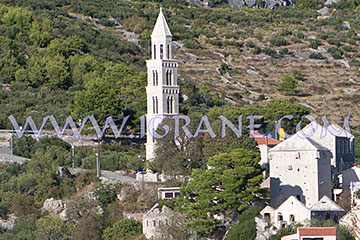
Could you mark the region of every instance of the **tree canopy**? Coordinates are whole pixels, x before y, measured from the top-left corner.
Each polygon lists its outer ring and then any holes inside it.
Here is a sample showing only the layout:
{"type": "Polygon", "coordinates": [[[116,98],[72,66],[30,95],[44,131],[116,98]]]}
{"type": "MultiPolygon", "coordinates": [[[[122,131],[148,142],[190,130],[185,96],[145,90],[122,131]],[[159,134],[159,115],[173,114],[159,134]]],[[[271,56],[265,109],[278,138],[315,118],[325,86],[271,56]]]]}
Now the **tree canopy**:
{"type": "Polygon", "coordinates": [[[192,221],[185,226],[194,231],[200,236],[208,236],[215,230],[219,228],[221,222],[215,218],[222,215],[228,216],[234,213],[234,211],[241,211],[251,204],[257,197],[260,192],[260,184],[262,180],[262,170],[259,164],[260,155],[245,149],[236,149],[228,153],[219,154],[209,159],[208,164],[209,168],[205,170],[194,169],[191,176],[192,180],[187,186],[181,188],[182,197],[177,200],[178,211],[185,213],[192,221]]]}

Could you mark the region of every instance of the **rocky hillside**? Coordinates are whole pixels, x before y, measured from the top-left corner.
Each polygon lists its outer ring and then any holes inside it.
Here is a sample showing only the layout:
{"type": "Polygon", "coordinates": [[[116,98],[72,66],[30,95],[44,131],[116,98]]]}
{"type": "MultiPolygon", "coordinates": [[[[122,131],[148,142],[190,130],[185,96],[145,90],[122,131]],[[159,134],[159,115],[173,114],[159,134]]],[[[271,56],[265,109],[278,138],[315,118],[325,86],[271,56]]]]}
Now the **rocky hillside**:
{"type": "MultiPolygon", "coordinates": [[[[359,8],[355,3],[346,5],[341,1],[331,6],[328,0],[325,7],[323,1],[302,1],[297,4],[287,1],[260,1],[266,9],[269,4],[280,4],[273,10],[244,7],[240,9],[231,9],[246,6],[258,6],[259,1],[227,1],[231,8],[227,4],[215,5],[216,1],[193,1],[197,4],[184,3],[180,4],[163,3],[169,24],[176,41],[176,56],[180,63],[180,74],[182,79],[189,79],[197,83],[205,83],[215,92],[219,92],[234,104],[252,103],[257,102],[262,104],[273,98],[290,98],[310,108],[315,116],[327,115],[329,119],[340,123],[347,114],[352,114],[351,125],[359,129],[360,111],[360,44],[360,27],[358,19],[359,8]],[[289,94],[278,90],[278,86],[286,73],[297,81],[297,89],[289,94]],[[292,5],[291,7],[279,7],[281,6],[292,5]]],[[[100,17],[95,21],[113,21],[115,26],[105,27],[118,36],[141,45],[144,53],[144,59],[149,57],[149,36],[160,5],[146,1],[117,4],[113,10],[106,8],[108,12],[93,8],[91,1],[84,1],[78,6],[67,6],[71,11],[100,17]],[[125,8],[127,13],[121,12],[125,8]]]]}

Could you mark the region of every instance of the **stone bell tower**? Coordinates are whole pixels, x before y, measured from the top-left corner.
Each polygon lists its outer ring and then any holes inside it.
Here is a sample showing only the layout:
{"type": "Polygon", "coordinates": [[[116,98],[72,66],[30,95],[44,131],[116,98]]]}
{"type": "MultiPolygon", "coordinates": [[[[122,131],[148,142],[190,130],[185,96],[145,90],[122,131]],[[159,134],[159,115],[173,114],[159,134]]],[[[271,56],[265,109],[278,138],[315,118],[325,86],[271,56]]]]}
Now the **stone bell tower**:
{"type": "Polygon", "coordinates": [[[157,128],[161,121],[160,116],[174,115],[179,113],[179,88],[177,80],[177,72],[178,62],[172,59],[172,35],[162,12],[162,8],[160,8],[160,12],[157,19],[154,29],[151,36],[151,60],[147,60],[147,85],[146,89],[147,99],[147,116],[146,114],[147,123],[146,160],[152,160],[155,156],[156,139],[151,132],[157,128]]]}

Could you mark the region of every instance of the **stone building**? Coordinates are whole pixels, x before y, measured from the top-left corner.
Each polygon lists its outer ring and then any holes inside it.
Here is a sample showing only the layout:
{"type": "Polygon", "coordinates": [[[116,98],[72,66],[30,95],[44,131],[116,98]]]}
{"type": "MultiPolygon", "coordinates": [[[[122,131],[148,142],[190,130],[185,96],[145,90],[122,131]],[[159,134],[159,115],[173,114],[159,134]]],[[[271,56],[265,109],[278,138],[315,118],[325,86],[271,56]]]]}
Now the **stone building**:
{"type": "Polygon", "coordinates": [[[304,133],[311,135],[310,138],[314,140],[327,148],[331,151],[332,155],[331,157],[332,173],[336,174],[347,169],[351,168],[354,164],[355,157],[354,152],[354,145],[355,143],[353,135],[340,127],[339,125],[332,123],[326,128],[321,125],[317,124],[317,128],[313,128],[311,124],[307,125],[303,130],[304,133]]]}
{"type": "Polygon", "coordinates": [[[331,151],[310,138],[301,138],[296,135],[294,135],[269,150],[270,174],[270,206],[277,207],[289,197],[294,196],[309,208],[319,201],[325,195],[331,198],[331,151]]]}
{"type": "Polygon", "coordinates": [[[154,157],[154,153],[156,144],[155,141],[156,137],[154,131],[166,115],[174,115],[179,113],[179,88],[177,80],[178,76],[177,71],[178,64],[176,60],[173,59],[172,42],[172,36],[164,16],[161,8],[153,31],[151,37],[151,60],[146,60],[147,68],[147,85],[146,89],[147,97],[147,115],[146,113],[147,124],[146,160],[152,160],[154,157]]]}
{"type": "Polygon", "coordinates": [[[163,229],[161,228],[167,227],[171,224],[170,223],[172,211],[165,206],[163,206],[160,210],[159,204],[155,204],[143,217],[143,223],[142,221],[143,229],[143,233],[146,237],[148,239],[158,239],[162,237],[164,237],[163,234],[163,229]]]}

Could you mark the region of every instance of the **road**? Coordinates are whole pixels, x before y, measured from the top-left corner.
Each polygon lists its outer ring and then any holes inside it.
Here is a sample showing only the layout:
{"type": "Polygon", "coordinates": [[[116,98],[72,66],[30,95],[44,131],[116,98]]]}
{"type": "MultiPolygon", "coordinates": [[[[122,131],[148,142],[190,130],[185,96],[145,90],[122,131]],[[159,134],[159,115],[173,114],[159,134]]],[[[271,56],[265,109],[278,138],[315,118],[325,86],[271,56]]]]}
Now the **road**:
{"type": "Polygon", "coordinates": [[[5,147],[0,147],[0,162],[14,162],[22,164],[23,163],[26,161],[28,161],[31,159],[24,158],[19,156],[11,155],[10,153],[10,149],[5,147]]]}
{"type": "MultiPolygon", "coordinates": [[[[126,174],[122,174],[117,172],[113,172],[104,170],[101,171],[101,176],[107,179],[112,180],[119,181],[123,183],[129,183],[136,182],[135,175],[126,174]]],[[[77,174],[75,173],[90,171],[90,170],[78,168],[69,168],[69,169],[72,174],[77,174]]]]}

